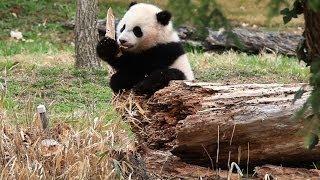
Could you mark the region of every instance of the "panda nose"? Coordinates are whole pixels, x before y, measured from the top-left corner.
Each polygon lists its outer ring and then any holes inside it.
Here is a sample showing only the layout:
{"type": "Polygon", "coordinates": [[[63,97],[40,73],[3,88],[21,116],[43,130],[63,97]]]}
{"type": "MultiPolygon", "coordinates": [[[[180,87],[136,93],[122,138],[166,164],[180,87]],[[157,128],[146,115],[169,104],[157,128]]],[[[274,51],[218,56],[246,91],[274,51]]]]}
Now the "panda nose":
{"type": "Polygon", "coordinates": [[[121,44],[124,44],[128,41],[126,40],[121,39],[119,40],[121,44]]]}

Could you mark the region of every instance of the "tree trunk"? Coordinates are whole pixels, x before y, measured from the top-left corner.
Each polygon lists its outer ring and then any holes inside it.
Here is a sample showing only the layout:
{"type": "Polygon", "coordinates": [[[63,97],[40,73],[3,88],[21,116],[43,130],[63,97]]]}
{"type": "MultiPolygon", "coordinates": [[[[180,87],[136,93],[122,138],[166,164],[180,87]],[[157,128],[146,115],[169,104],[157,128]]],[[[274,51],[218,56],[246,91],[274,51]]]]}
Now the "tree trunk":
{"type": "Polygon", "coordinates": [[[320,12],[315,12],[309,8],[308,3],[306,0],[304,8],[305,28],[305,32],[306,44],[308,59],[315,60],[313,59],[320,58],[320,12]]]}
{"type": "Polygon", "coordinates": [[[96,0],[77,0],[77,10],[75,26],[75,41],[76,63],[76,67],[83,68],[95,68],[100,67],[100,61],[97,57],[96,52],[96,45],[98,41],[97,20],[97,11],[98,11],[97,7],[98,1],[96,0]]]}
{"type": "Polygon", "coordinates": [[[179,157],[185,162],[198,165],[226,167],[232,162],[236,162],[243,166],[249,165],[253,166],[268,163],[293,165],[298,163],[315,161],[320,159],[320,148],[318,147],[311,151],[307,150],[304,146],[303,136],[297,136],[298,132],[303,129],[303,125],[300,121],[292,119],[294,113],[303,105],[310,93],[310,88],[308,87],[302,98],[293,103],[295,93],[300,89],[302,85],[254,84],[232,85],[226,85],[207,83],[177,82],[172,83],[169,87],[162,89],[149,99],[135,99],[137,106],[136,110],[126,111],[128,117],[131,121],[135,132],[141,143],[152,149],[168,151],[179,157]]]}

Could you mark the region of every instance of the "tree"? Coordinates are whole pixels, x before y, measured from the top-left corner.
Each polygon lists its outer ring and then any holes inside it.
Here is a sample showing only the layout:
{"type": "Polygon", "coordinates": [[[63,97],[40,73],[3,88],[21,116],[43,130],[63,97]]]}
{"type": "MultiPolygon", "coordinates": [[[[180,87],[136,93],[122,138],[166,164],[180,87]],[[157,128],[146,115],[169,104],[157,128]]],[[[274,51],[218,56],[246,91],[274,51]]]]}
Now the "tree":
{"type": "Polygon", "coordinates": [[[75,45],[76,61],[75,66],[81,68],[96,68],[100,67],[100,61],[97,57],[96,52],[96,45],[98,41],[97,20],[97,13],[98,7],[97,9],[98,0],[77,0],[77,10],[75,28],[75,45]]]}
{"type": "MultiPolygon", "coordinates": [[[[309,148],[313,148],[317,143],[318,145],[320,130],[320,33],[320,0],[296,0],[294,4],[292,9],[286,8],[280,12],[284,15],[284,21],[285,23],[289,22],[292,18],[297,18],[299,14],[303,14],[305,21],[305,30],[303,34],[304,38],[297,50],[298,58],[301,60],[306,62],[310,67],[311,76],[310,81],[310,85],[314,88],[310,96],[305,104],[301,110],[297,112],[297,117],[304,117],[307,124],[305,130],[306,128],[306,141],[308,144],[309,148]],[[305,112],[309,109],[310,106],[312,109],[312,115],[305,116],[305,112]]],[[[297,99],[302,95],[304,91],[302,90],[297,93],[297,99]]]]}
{"type": "Polygon", "coordinates": [[[303,12],[305,20],[305,33],[304,35],[306,39],[306,43],[307,55],[311,60],[319,60],[320,54],[320,13],[318,10],[317,12],[317,7],[313,7],[312,4],[308,4],[305,0],[303,7],[303,12]]]}

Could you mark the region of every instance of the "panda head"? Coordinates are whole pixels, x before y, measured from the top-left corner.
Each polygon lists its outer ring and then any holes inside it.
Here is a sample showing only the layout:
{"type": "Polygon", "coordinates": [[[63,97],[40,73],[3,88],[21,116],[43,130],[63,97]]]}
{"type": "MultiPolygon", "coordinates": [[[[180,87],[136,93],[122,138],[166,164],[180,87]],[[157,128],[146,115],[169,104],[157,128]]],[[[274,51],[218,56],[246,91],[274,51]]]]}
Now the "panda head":
{"type": "Polygon", "coordinates": [[[150,4],[140,3],[131,3],[129,8],[119,23],[117,27],[117,41],[124,51],[138,53],[145,50],[149,49],[159,44],[163,44],[171,42],[175,42],[179,41],[178,34],[174,31],[171,20],[171,13],[167,11],[161,9],[155,6],[150,4]]]}

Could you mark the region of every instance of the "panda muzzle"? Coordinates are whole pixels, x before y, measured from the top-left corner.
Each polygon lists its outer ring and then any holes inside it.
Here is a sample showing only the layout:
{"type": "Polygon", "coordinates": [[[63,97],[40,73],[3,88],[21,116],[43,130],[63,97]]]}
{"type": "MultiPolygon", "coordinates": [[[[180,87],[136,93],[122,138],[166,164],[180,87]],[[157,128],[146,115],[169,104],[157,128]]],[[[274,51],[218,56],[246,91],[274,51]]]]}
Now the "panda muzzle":
{"type": "Polygon", "coordinates": [[[132,48],[134,46],[130,44],[122,44],[121,43],[120,48],[125,50],[128,49],[132,48]]]}

